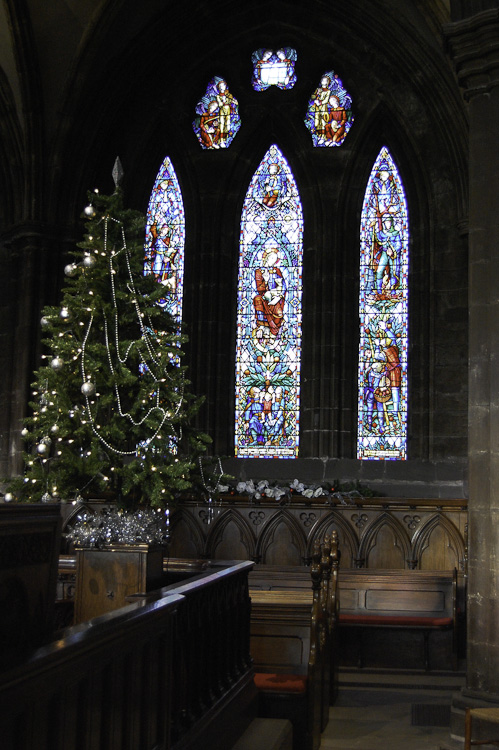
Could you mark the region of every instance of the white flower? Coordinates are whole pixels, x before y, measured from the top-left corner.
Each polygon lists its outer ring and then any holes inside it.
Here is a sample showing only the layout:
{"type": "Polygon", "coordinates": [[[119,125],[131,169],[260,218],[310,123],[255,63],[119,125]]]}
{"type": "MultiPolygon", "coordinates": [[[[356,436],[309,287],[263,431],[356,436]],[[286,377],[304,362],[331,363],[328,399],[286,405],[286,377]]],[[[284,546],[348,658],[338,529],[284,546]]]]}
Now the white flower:
{"type": "Polygon", "coordinates": [[[261,493],[262,492],[269,486],[269,482],[266,480],[261,480],[257,485],[256,490],[261,493]]]}
{"type": "Polygon", "coordinates": [[[286,491],[281,488],[277,487],[273,489],[273,496],[276,501],[280,499],[283,495],[286,495],[286,491]]]}
{"type": "Polygon", "coordinates": [[[317,487],[314,492],[313,495],[315,497],[319,497],[325,493],[322,487],[317,487]]]}
{"type": "Polygon", "coordinates": [[[302,494],[306,497],[308,498],[312,498],[314,496],[314,492],[312,488],[307,488],[309,489],[304,490],[302,494]]]}
{"type": "Polygon", "coordinates": [[[218,491],[221,493],[227,493],[229,490],[229,485],[219,485],[218,491]]]}
{"type": "Polygon", "coordinates": [[[289,487],[299,493],[303,493],[305,488],[305,484],[301,483],[296,479],[294,479],[292,484],[289,487]]]}

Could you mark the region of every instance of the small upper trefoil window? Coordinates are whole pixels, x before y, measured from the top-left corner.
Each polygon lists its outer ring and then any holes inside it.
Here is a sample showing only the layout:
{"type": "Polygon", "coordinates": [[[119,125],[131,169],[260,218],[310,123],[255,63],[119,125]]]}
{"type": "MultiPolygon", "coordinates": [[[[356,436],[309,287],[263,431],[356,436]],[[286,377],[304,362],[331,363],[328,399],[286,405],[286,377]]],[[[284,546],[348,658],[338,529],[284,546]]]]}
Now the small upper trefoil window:
{"type": "Polygon", "coordinates": [[[274,85],[282,89],[291,89],[294,85],[296,81],[296,76],[294,68],[297,57],[296,50],[288,47],[283,47],[276,51],[262,48],[253,53],[252,58],[254,69],[252,80],[253,88],[258,91],[263,91],[274,85]]]}

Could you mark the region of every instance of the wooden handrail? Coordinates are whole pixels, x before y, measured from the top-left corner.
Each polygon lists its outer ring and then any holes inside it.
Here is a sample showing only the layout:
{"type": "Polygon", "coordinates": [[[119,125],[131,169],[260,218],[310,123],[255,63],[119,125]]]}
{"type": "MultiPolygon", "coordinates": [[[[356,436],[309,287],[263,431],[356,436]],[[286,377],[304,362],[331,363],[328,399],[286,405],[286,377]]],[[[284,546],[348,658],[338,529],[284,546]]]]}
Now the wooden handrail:
{"type": "Polygon", "coordinates": [[[122,750],[126,747],[145,747],[160,750],[229,750],[254,716],[249,707],[256,693],[249,651],[249,601],[247,577],[253,563],[217,564],[217,566],[179,586],[173,584],[151,594],[137,597],[127,606],[67,629],[63,637],[33,652],[28,658],[0,674],[0,725],[2,732],[2,750],[72,750],[122,750]]]}

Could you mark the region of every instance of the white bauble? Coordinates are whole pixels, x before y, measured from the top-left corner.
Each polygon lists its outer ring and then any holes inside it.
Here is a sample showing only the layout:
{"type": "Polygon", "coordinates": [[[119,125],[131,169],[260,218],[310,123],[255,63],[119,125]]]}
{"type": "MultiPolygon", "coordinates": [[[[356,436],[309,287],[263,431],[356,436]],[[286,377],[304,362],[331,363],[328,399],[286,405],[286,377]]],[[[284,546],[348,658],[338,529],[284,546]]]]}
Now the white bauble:
{"type": "Polygon", "coordinates": [[[92,255],[85,255],[83,260],[83,264],[86,268],[90,268],[91,267],[96,263],[96,258],[92,255]]]}
{"type": "Polygon", "coordinates": [[[63,368],[64,364],[63,360],[59,357],[55,357],[50,361],[50,366],[53,370],[58,371],[59,371],[63,368]]]}
{"type": "Polygon", "coordinates": [[[88,381],[82,384],[81,389],[82,394],[86,396],[91,396],[95,391],[95,384],[88,380],[88,381]]]}
{"type": "Polygon", "coordinates": [[[96,214],[96,211],[94,207],[90,204],[84,208],[84,215],[90,218],[94,218],[96,214]]]}
{"type": "Polygon", "coordinates": [[[76,275],[77,271],[77,265],[73,263],[69,263],[71,264],[66,265],[64,269],[64,271],[65,275],[69,277],[73,277],[76,275]]]}

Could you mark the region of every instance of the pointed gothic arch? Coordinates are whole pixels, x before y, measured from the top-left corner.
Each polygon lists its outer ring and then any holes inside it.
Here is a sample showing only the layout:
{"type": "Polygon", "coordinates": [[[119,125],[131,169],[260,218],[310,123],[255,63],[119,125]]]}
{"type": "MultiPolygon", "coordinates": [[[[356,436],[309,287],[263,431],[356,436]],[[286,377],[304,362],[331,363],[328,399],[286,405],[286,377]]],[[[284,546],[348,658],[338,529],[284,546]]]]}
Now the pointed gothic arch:
{"type": "Polygon", "coordinates": [[[430,517],[418,530],[414,536],[413,543],[413,557],[417,562],[418,568],[425,570],[435,569],[436,565],[432,555],[437,554],[438,566],[442,566],[442,558],[446,559],[446,566],[448,570],[455,567],[459,570],[463,568],[465,557],[465,543],[456,526],[443,515],[439,513],[430,517]],[[440,532],[445,548],[450,551],[442,553],[438,548],[435,538],[440,532]]]}
{"type": "Polygon", "coordinates": [[[323,516],[309,535],[307,546],[307,557],[311,558],[314,542],[317,539],[322,540],[327,533],[329,536],[334,529],[338,532],[338,539],[341,556],[341,560],[340,564],[342,568],[356,567],[358,556],[358,541],[355,533],[343,515],[332,509],[330,512],[323,516]]]}
{"type": "Polygon", "coordinates": [[[241,552],[246,559],[254,559],[255,551],[255,538],[253,532],[248,523],[235,509],[230,508],[217,517],[210,529],[206,542],[206,554],[215,559],[241,559],[241,552]]]}
{"type": "Polygon", "coordinates": [[[165,294],[160,302],[175,319],[180,322],[182,315],[183,281],[184,271],[185,218],[183,201],[179,183],[171,159],[167,156],[164,160],[157,175],[150,197],[147,214],[144,267],[144,274],[153,274],[159,283],[163,285],[165,294]]]}
{"type": "Polygon", "coordinates": [[[383,513],[367,528],[362,536],[359,547],[359,558],[364,561],[364,566],[373,568],[384,567],[405,569],[412,558],[410,541],[406,531],[400,522],[388,513],[383,513]],[[380,553],[378,561],[371,564],[375,554],[374,549],[379,545],[380,553]],[[390,547],[386,536],[390,535],[390,541],[392,546],[393,554],[389,554],[390,547]],[[378,564],[382,560],[384,565],[378,564]]]}
{"type": "Polygon", "coordinates": [[[360,279],[359,302],[360,331],[358,377],[358,433],[357,456],[361,459],[393,460],[406,458],[408,393],[407,385],[409,228],[406,198],[399,172],[387,147],[383,145],[372,168],[365,193],[361,216],[360,239],[360,279]]]}
{"type": "Polygon", "coordinates": [[[295,458],[298,454],[300,411],[301,315],[303,236],[303,217],[301,203],[295,179],[287,162],[279,148],[273,144],[268,150],[251,180],[245,199],[241,218],[237,313],[235,456],[246,458],[295,458]]]}
{"type": "Polygon", "coordinates": [[[288,510],[283,509],[276,512],[268,522],[257,541],[257,560],[262,563],[272,564],[272,557],[275,551],[275,561],[280,564],[297,565],[302,564],[306,553],[306,541],[303,529],[295,517],[288,510]],[[282,547],[278,552],[277,549],[286,536],[286,549],[288,556],[286,562],[282,563],[282,547]],[[291,547],[296,550],[296,554],[290,554],[291,547]]]}

